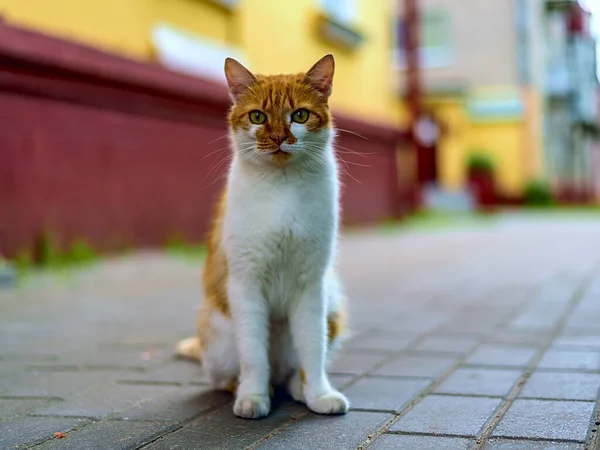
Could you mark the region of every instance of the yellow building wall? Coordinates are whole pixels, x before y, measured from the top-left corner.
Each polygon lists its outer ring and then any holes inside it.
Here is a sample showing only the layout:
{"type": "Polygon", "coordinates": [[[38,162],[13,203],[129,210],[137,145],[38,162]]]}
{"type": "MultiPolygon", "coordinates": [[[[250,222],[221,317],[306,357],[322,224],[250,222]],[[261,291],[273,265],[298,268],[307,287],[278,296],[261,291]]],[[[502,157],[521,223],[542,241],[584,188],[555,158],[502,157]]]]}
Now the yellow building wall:
{"type": "Polygon", "coordinates": [[[332,105],[335,110],[366,120],[398,124],[402,116],[401,103],[392,92],[391,23],[392,0],[359,0],[355,26],[365,37],[365,41],[357,49],[350,51],[338,48],[318,38],[315,22],[319,11],[317,0],[241,0],[235,10],[230,11],[207,0],[0,0],[0,12],[5,15],[8,22],[41,30],[130,57],[148,59],[152,57],[150,38],[151,28],[159,21],[165,21],[177,27],[220,42],[239,46],[246,55],[252,70],[265,73],[274,73],[304,71],[325,54],[332,53],[336,56],[336,72],[332,105]]]}
{"type": "Polygon", "coordinates": [[[221,41],[226,41],[228,34],[229,15],[226,10],[207,1],[195,0],[0,0],[0,10],[8,22],[44,31],[123,55],[136,58],[147,59],[151,57],[150,33],[154,24],[161,20],[167,21],[193,32],[221,41]]]}
{"type": "Polygon", "coordinates": [[[542,176],[544,164],[543,157],[542,129],[543,107],[542,94],[534,88],[522,88],[522,95],[525,106],[525,120],[523,124],[524,144],[523,152],[525,160],[524,163],[525,172],[528,179],[538,178],[542,176]]]}
{"type": "Polygon", "coordinates": [[[467,153],[471,150],[482,150],[491,157],[495,164],[497,181],[500,192],[506,195],[520,195],[525,183],[525,176],[523,154],[523,134],[521,121],[511,121],[513,122],[470,124],[467,145],[467,153]]]}
{"type": "Polygon", "coordinates": [[[434,111],[446,128],[445,132],[439,143],[438,152],[438,167],[440,183],[442,187],[448,190],[457,190],[464,187],[464,163],[466,156],[465,146],[466,144],[466,133],[468,130],[467,118],[465,117],[463,103],[460,98],[448,98],[443,100],[437,99],[430,99],[428,104],[434,111]]]}
{"type": "Polygon", "coordinates": [[[440,100],[430,100],[429,104],[447,128],[447,132],[440,141],[438,157],[440,184],[447,190],[458,190],[464,188],[466,181],[466,173],[468,157],[471,152],[480,152],[489,155],[495,164],[497,184],[500,191],[503,195],[515,196],[520,194],[529,176],[527,169],[527,163],[530,158],[523,155],[530,142],[524,139],[529,136],[529,124],[524,121],[490,122],[472,122],[466,114],[464,103],[460,98],[440,100]]]}
{"type": "MultiPolygon", "coordinates": [[[[365,36],[365,41],[353,51],[340,49],[317,36],[316,23],[319,12],[319,0],[240,0],[236,9],[232,11],[205,0],[0,0],[0,11],[8,22],[44,31],[130,57],[147,60],[152,58],[151,31],[156,22],[163,21],[185,30],[223,43],[236,45],[244,52],[252,70],[264,73],[305,71],[324,54],[333,53],[336,58],[336,74],[331,102],[334,110],[365,120],[399,126],[407,125],[407,111],[393,86],[391,17],[395,7],[395,0],[359,0],[355,26],[365,36]]],[[[499,188],[507,195],[519,194],[527,179],[540,173],[542,167],[540,133],[541,102],[539,93],[523,90],[523,96],[526,107],[526,119],[520,122],[478,124],[470,123],[461,98],[428,99],[431,105],[448,128],[448,133],[440,142],[439,161],[440,180],[443,187],[452,190],[464,187],[467,155],[471,149],[487,150],[497,163],[499,188]]]]}

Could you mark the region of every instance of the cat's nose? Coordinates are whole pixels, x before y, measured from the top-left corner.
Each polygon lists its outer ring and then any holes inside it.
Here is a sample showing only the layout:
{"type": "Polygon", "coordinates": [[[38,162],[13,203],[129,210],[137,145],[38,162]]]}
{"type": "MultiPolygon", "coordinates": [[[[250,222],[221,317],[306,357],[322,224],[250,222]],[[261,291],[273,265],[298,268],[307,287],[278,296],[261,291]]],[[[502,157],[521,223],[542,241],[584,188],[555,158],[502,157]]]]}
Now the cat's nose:
{"type": "Polygon", "coordinates": [[[271,140],[278,145],[281,145],[287,138],[287,136],[286,135],[282,133],[277,133],[279,134],[272,134],[270,137],[271,140]]]}

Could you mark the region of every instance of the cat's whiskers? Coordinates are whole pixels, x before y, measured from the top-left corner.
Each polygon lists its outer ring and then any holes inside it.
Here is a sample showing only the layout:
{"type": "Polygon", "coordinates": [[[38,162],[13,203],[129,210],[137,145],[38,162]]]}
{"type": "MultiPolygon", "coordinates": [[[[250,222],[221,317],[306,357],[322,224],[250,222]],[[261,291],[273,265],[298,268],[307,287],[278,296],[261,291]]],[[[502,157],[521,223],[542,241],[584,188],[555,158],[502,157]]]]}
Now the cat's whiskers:
{"type": "MultiPolygon", "coordinates": [[[[217,169],[222,167],[224,162],[227,162],[231,160],[231,154],[232,153],[228,152],[227,153],[217,160],[211,164],[211,166],[209,170],[202,181],[204,183],[209,176],[217,169]]],[[[249,146],[248,147],[252,146],[253,147],[254,145],[249,143],[245,145],[249,146]]],[[[245,146],[241,148],[243,149],[247,148],[245,146]]],[[[212,182],[209,186],[213,184],[212,182]]],[[[205,157],[203,159],[207,157],[205,155],[205,157]]]]}
{"type": "Polygon", "coordinates": [[[202,159],[205,159],[217,153],[230,149],[230,146],[228,145],[212,151],[204,156],[203,157],[202,159]]]}
{"type": "Polygon", "coordinates": [[[344,132],[352,135],[356,136],[365,140],[369,140],[368,138],[364,136],[359,133],[349,130],[343,129],[336,127],[336,131],[344,132]]]}
{"type": "Polygon", "coordinates": [[[228,135],[230,134],[226,133],[221,136],[207,143],[207,144],[211,144],[220,140],[228,137],[228,135]]]}

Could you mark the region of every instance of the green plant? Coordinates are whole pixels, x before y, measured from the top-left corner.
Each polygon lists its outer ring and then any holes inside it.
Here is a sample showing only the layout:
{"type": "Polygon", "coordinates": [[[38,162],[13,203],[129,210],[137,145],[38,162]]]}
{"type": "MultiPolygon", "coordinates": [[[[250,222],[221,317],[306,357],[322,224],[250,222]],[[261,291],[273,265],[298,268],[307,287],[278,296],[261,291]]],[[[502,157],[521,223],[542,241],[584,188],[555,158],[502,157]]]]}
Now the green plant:
{"type": "Polygon", "coordinates": [[[93,249],[83,239],[79,239],[74,242],[70,248],[68,253],[64,256],[63,261],[68,264],[68,263],[83,264],[88,263],[96,259],[96,255],[93,249]]]}
{"type": "Polygon", "coordinates": [[[526,205],[533,206],[549,206],[553,204],[553,201],[551,189],[549,185],[546,181],[539,179],[529,180],[524,191],[524,201],[526,205]]]}
{"type": "Polygon", "coordinates": [[[493,159],[483,151],[472,151],[467,160],[467,169],[469,173],[494,172],[495,166],[493,159]]]}
{"type": "Polygon", "coordinates": [[[53,234],[48,231],[44,231],[39,236],[36,242],[35,249],[35,263],[39,264],[42,267],[56,267],[61,265],[61,259],[54,234],[53,234]]]}
{"type": "Polygon", "coordinates": [[[197,260],[204,259],[206,252],[206,248],[204,244],[197,244],[186,242],[180,235],[174,234],[169,236],[166,242],[166,246],[167,252],[174,256],[183,257],[184,259],[197,260]]]}
{"type": "Polygon", "coordinates": [[[171,234],[166,240],[166,246],[168,250],[173,251],[179,251],[185,248],[186,247],[186,243],[184,239],[178,234],[171,234]]]}
{"type": "Polygon", "coordinates": [[[13,260],[14,266],[19,276],[24,276],[28,274],[31,270],[33,265],[33,259],[29,251],[22,251],[17,254],[13,260]]]}

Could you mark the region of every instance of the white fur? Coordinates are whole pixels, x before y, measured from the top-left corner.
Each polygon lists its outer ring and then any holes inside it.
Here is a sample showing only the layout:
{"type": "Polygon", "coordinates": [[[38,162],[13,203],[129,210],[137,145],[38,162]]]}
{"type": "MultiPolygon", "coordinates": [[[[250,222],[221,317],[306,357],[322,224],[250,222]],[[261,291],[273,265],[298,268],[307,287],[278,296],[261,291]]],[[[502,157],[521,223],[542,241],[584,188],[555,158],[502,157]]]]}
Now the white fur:
{"type": "Polygon", "coordinates": [[[309,133],[303,125],[292,123],[291,129],[298,142],[293,145],[283,144],[281,148],[293,155],[283,167],[274,163],[271,156],[255,149],[255,129],[233,133],[231,137],[235,152],[228,178],[228,195],[223,227],[222,243],[228,262],[228,294],[232,318],[219,317],[211,322],[216,334],[214,341],[202,356],[206,369],[215,383],[222,385],[240,376],[234,410],[236,416],[255,418],[267,415],[270,409],[269,382],[287,383],[293,397],[306,403],[313,411],[326,414],[347,412],[348,400],[330,385],[326,373],[327,346],[326,327],[327,315],[339,307],[342,295],[333,267],[338,229],[338,202],[339,188],[336,162],[332,146],[333,130],[309,133]],[[298,372],[299,367],[305,372],[305,383],[301,382],[298,372]]]}

